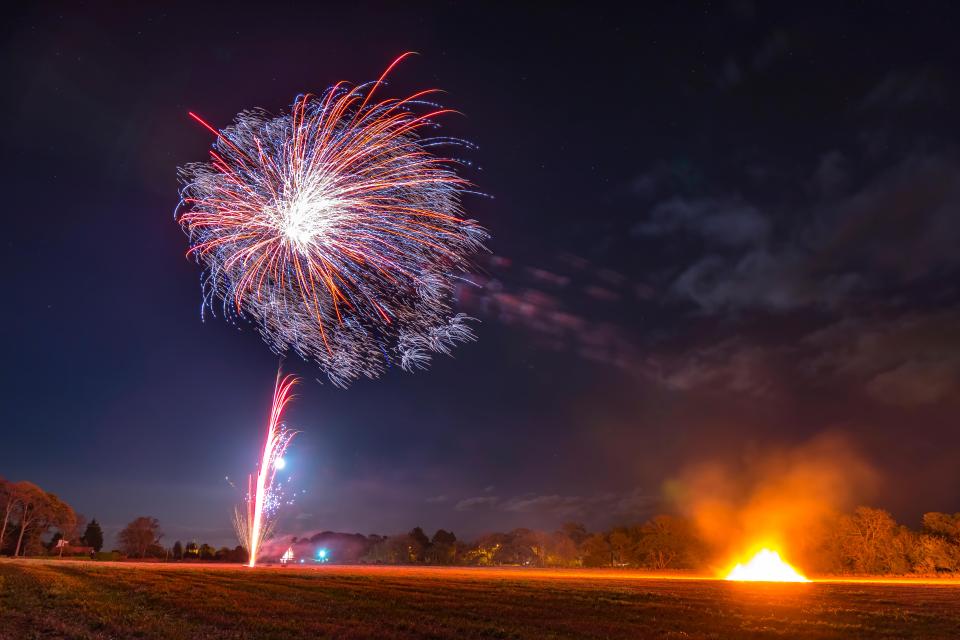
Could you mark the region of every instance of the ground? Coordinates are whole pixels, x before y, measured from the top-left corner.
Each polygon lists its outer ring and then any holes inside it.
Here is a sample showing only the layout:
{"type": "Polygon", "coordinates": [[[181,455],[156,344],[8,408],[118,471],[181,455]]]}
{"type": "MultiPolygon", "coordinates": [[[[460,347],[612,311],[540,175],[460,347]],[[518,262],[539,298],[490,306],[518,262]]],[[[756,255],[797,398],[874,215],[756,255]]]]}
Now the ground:
{"type": "Polygon", "coordinates": [[[747,584],[705,579],[680,579],[634,572],[384,567],[246,568],[237,566],[0,560],[0,639],[40,638],[289,639],[304,638],[711,638],[960,638],[960,582],[819,582],[807,584],[747,584]]]}

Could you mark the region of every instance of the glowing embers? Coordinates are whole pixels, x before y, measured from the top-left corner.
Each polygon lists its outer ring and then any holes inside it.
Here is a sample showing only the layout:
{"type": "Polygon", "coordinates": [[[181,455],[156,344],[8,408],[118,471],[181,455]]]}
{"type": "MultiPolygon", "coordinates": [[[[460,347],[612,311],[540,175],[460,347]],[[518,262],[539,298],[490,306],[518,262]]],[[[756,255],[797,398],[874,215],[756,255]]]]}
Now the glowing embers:
{"type": "Polygon", "coordinates": [[[810,581],[782,559],[777,552],[765,548],[758,551],[747,563],[737,563],[724,579],[732,581],[792,582],[808,582],[810,581]]]}

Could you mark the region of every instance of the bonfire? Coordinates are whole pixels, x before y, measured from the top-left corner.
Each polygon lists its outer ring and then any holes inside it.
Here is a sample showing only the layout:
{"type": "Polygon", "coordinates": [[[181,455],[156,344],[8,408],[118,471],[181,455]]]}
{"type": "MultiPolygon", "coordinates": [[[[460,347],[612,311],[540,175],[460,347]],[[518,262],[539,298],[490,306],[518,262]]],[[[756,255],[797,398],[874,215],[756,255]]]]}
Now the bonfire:
{"type": "Polygon", "coordinates": [[[747,563],[737,563],[727,575],[725,580],[738,581],[789,582],[809,582],[809,580],[781,558],[779,552],[764,548],[758,551],[747,563]]]}

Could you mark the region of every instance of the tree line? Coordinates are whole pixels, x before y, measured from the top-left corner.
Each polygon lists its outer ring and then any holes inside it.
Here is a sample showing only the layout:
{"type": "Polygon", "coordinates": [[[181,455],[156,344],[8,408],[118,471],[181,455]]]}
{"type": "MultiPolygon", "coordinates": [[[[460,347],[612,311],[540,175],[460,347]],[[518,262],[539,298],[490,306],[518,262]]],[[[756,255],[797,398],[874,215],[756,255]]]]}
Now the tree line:
{"type": "Polygon", "coordinates": [[[54,494],[45,491],[35,484],[27,481],[13,482],[0,477],[0,555],[16,556],[37,556],[41,555],[92,556],[107,560],[125,557],[143,559],[194,559],[208,561],[244,562],[247,556],[242,547],[215,549],[208,544],[187,543],[185,547],[178,540],[170,550],[161,544],[163,536],[156,518],[141,516],[128,523],[116,537],[116,549],[103,553],[105,542],[102,526],[95,518],[88,522],[69,505],[54,494]]]}
{"type": "MultiPolygon", "coordinates": [[[[656,570],[707,570],[729,560],[724,551],[711,544],[690,519],[674,515],[658,515],[640,524],[591,533],[583,524],[571,522],[552,532],[522,528],[486,534],[472,541],[458,540],[454,533],[440,528],[430,537],[419,526],[404,534],[388,536],[324,532],[308,538],[290,538],[271,545],[278,552],[291,548],[295,558],[314,562],[318,548],[325,549],[324,561],[347,563],[495,566],[512,565],[544,567],[617,567],[656,570]]],[[[898,523],[888,511],[860,506],[852,512],[835,514],[791,546],[791,561],[814,574],[928,574],[960,572],[960,514],[932,512],[923,515],[921,527],[916,531],[898,523]]]]}
{"type": "MultiPolygon", "coordinates": [[[[479,566],[515,565],[545,567],[627,567],[658,570],[706,570],[723,557],[724,550],[712,545],[691,519],[674,515],[657,515],[642,523],[591,533],[583,524],[571,522],[552,532],[521,528],[506,532],[489,533],[469,542],[458,539],[454,533],[440,528],[430,537],[419,526],[406,533],[391,536],[352,534],[327,531],[308,537],[277,538],[268,545],[266,561],[276,561],[284,551],[291,548],[297,560],[345,563],[454,565],[479,566]]],[[[924,513],[919,530],[898,523],[888,511],[860,506],[852,512],[834,514],[801,541],[791,541],[791,562],[814,574],[931,574],[960,572],[960,513],[924,513]]],[[[98,554],[104,546],[103,530],[94,518],[88,523],[61,499],[29,482],[10,482],[0,478],[0,553],[16,556],[77,552],[98,554]]],[[[108,558],[128,557],[188,561],[246,562],[248,556],[242,546],[215,548],[208,544],[176,541],[170,548],[163,546],[159,520],[146,515],[133,519],[117,536],[117,548],[108,558]]]]}
{"type": "Polygon", "coordinates": [[[158,519],[148,516],[140,516],[128,523],[117,535],[118,548],[115,552],[127,558],[144,559],[159,559],[171,561],[190,561],[243,563],[247,561],[247,553],[242,546],[215,548],[209,544],[190,541],[185,544],[178,540],[169,548],[162,545],[163,534],[158,519]]]}

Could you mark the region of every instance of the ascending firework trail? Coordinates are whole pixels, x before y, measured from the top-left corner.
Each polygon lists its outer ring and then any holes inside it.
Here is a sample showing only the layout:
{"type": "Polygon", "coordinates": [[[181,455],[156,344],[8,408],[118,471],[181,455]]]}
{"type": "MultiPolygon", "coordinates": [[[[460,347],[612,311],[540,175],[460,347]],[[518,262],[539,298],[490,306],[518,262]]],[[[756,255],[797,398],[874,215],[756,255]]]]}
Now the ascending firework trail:
{"type": "MultiPolygon", "coordinates": [[[[448,353],[455,344],[474,339],[466,317],[450,308],[456,282],[467,268],[469,255],[484,248],[487,231],[463,215],[461,196],[471,185],[455,173],[459,161],[433,153],[444,146],[471,146],[460,139],[422,135],[437,126],[434,119],[451,111],[428,102],[435,89],[421,91],[404,98],[374,98],[390,71],[410,53],[397,58],[377,81],[353,87],[341,81],[319,95],[298,95],[289,115],[273,116],[261,110],[242,111],[231,126],[218,130],[193,113],[189,115],[215,135],[209,162],[188,164],[178,171],[183,185],[177,217],[190,242],[188,253],[203,266],[203,308],[221,312],[229,321],[250,320],[273,351],[282,355],[292,350],[306,360],[315,362],[337,387],[363,376],[375,379],[393,362],[408,370],[426,367],[433,353],[448,353]]],[[[278,377],[267,434],[258,469],[250,478],[245,504],[236,511],[237,532],[254,566],[260,544],[269,536],[282,495],[274,479],[292,435],[280,422],[294,379],[278,377]]]]}
{"type": "Polygon", "coordinates": [[[281,377],[278,372],[264,444],[257,470],[248,477],[247,490],[244,502],[236,508],[234,522],[237,536],[248,553],[250,567],[254,567],[261,544],[272,534],[279,508],[286,500],[282,485],[275,483],[277,471],[283,468],[285,452],[296,433],[285,426],[282,421],[284,410],[292,398],[291,390],[298,381],[294,376],[281,377]]]}

